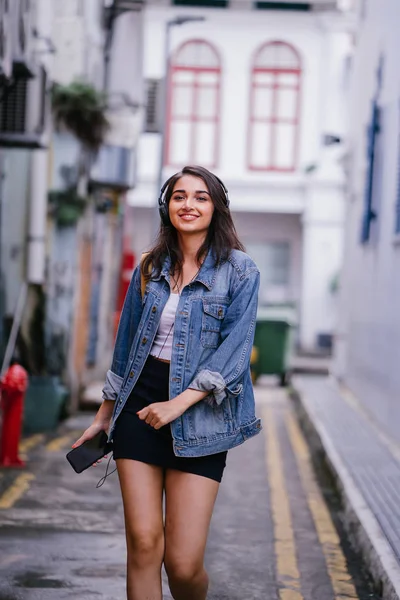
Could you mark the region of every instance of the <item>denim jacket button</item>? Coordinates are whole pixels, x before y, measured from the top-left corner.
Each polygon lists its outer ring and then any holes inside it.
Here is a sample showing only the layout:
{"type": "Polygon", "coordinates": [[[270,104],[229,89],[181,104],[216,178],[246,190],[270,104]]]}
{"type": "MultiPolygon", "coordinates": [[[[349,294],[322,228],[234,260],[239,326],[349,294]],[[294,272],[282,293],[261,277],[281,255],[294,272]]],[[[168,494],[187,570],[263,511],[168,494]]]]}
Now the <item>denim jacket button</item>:
{"type": "Polygon", "coordinates": [[[129,377],[132,378],[134,377],[134,373],[132,370],[129,374],[129,377]]]}
{"type": "Polygon", "coordinates": [[[154,306],[153,305],[152,311],[154,314],[157,310],[158,309],[154,306]]]}
{"type": "Polygon", "coordinates": [[[142,344],[146,344],[147,342],[147,338],[145,337],[143,337],[142,342],[142,344]]]}

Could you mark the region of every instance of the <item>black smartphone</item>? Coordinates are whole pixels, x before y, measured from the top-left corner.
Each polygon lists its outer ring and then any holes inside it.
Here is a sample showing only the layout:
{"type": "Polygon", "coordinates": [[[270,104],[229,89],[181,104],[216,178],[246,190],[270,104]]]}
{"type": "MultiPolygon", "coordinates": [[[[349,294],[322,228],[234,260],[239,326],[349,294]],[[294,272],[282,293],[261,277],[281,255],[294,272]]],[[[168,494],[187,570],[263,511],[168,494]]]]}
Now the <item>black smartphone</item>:
{"type": "Polygon", "coordinates": [[[88,440],[81,445],[67,453],[66,457],[69,462],[75,471],[75,472],[80,473],[92,465],[107,454],[112,451],[112,443],[107,442],[108,437],[106,431],[100,431],[96,436],[89,440],[88,440]]]}

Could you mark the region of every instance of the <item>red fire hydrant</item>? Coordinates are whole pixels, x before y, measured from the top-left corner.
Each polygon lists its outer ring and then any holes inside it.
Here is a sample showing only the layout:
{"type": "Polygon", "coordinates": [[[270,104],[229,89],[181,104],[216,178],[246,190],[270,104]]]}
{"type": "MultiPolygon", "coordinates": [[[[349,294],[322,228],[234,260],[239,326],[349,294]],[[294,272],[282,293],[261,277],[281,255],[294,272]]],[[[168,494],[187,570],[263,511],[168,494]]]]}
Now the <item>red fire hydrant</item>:
{"type": "Polygon", "coordinates": [[[28,375],[25,369],[21,366],[17,364],[13,364],[6,372],[0,382],[1,390],[2,426],[0,437],[0,466],[7,467],[22,467],[26,464],[18,457],[18,447],[21,434],[24,400],[25,394],[28,384],[28,375]]]}

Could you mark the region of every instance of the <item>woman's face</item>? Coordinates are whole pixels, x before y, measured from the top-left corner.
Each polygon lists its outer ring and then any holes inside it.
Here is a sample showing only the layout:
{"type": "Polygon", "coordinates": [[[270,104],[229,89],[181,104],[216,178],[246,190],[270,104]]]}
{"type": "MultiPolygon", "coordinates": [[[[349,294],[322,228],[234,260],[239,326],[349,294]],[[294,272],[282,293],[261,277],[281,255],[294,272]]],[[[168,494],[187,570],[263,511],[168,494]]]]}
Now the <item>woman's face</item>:
{"type": "Polygon", "coordinates": [[[198,233],[206,233],[210,225],[214,211],[214,206],[208,189],[204,181],[200,178],[189,175],[184,175],[175,183],[172,195],[169,204],[169,214],[171,222],[178,232],[191,234],[198,233]]]}

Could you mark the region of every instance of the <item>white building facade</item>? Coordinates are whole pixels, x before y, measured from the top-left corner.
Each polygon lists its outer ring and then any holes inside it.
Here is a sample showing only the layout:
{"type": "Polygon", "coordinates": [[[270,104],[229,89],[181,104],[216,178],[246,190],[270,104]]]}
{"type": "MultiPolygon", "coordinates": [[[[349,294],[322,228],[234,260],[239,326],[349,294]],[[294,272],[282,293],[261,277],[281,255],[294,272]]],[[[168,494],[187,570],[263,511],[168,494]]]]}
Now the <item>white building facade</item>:
{"type": "Polygon", "coordinates": [[[260,305],[294,305],[299,325],[298,342],[304,350],[317,351],[332,334],[336,316],[336,300],[331,286],[341,266],[344,204],[344,172],[340,162],[341,144],[324,147],[323,134],[332,134],[340,139],[345,131],[346,67],[350,50],[351,25],[347,15],[330,2],[291,3],[291,10],[284,10],[286,2],[232,2],[201,3],[203,2],[147,2],[144,14],[144,75],[149,85],[146,131],[140,138],[138,156],[138,186],[128,195],[135,221],[134,242],[137,255],[150,245],[155,230],[160,152],[160,129],[157,125],[157,83],[164,77],[166,24],[181,17],[205,19],[169,27],[170,64],[168,81],[165,126],[165,157],[163,180],[186,164],[202,164],[217,174],[228,188],[234,219],[240,238],[261,269],[260,305]]]}
{"type": "Polygon", "coordinates": [[[400,18],[400,7],[396,0],[370,0],[359,4],[359,19],[352,79],[349,143],[349,184],[346,223],[345,260],[342,276],[336,350],[335,373],[347,385],[378,424],[399,442],[400,402],[400,349],[400,176],[400,77],[398,67],[400,44],[396,26],[400,18]]]}

